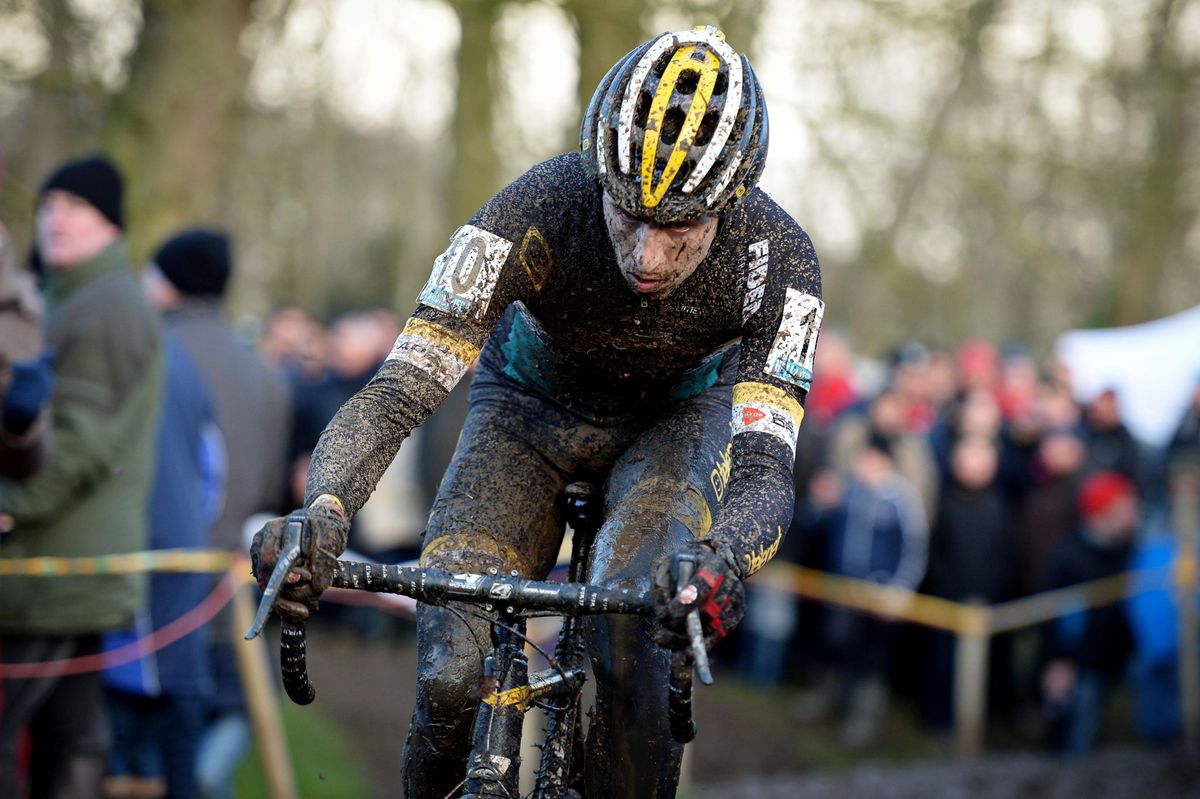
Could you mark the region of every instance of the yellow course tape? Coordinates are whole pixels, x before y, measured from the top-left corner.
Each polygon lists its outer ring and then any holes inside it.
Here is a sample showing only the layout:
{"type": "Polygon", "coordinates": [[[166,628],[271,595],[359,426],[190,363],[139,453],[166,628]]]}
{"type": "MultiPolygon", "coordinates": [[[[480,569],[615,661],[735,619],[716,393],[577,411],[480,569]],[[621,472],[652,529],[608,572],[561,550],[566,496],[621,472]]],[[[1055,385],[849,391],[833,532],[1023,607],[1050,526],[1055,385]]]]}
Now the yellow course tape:
{"type": "MultiPolygon", "coordinates": [[[[1140,593],[1172,587],[1193,588],[1195,576],[1195,561],[1185,560],[1165,566],[1122,574],[990,606],[962,603],[832,574],[774,560],[756,575],[750,587],[778,589],[802,597],[965,635],[982,636],[1039,624],[1059,617],[1118,602],[1140,593]],[[1130,590],[1137,576],[1137,591],[1130,590]]],[[[0,560],[0,576],[46,577],[155,572],[220,573],[246,557],[239,553],[207,548],[147,551],[91,557],[37,557],[0,560]]],[[[498,704],[525,703],[531,697],[499,695],[498,704]]],[[[248,568],[242,570],[248,583],[252,580],[248,568]]]]}
{"type": "Polygon", "coordinates": [[[90,557],[40,557],[13,559],[0,559],[0,576],[50,577],[107,574],[131,574],[149,572],[195,572],[210,573],[225,572],[234,561],[246,559],[243,555],[223,550],[178,549],[147,551],[90,557]]]}
{"type": "Polygon", "coordinates": [[[771,562],[757,575],[751,585],[787,591],[801,597],[949,631],[961,635],[982,636],[1039,624],[1059,617],[1120,601],[1137,594],[1170,586],[1171,572],[1169,566],[1130,572],[991,606],[967,604],[822,572],[786,563],[771,562]],[[1137,592],[1131,590],[1134,576],[1140,578],[1137,592]]]}

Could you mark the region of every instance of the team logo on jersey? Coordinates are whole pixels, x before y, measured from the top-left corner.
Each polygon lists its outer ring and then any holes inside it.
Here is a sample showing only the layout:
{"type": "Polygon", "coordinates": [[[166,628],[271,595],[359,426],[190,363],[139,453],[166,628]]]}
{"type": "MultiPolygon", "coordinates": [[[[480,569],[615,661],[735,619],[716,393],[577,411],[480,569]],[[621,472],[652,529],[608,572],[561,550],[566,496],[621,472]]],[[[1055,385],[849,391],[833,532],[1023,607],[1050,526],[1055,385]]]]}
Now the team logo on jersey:
{"type": "Polygon", "coordinates": [[[536,293],[541,291],[553,267],[553,254],[541,232],[534,226],[530,226],[527,231],[518,250],[518,257],[528,276],[536,293]]]}
{"type": "Polygon", "coordinates": [[[806,390],[810,390],[817,340],[824,313],[824,304],[818,297],[788,287],[780,324],[763,371],[768,375],[806,390]]]}
{"type": "Polygon", "coordinates": [[[769,259],[769,241],[765,239],[749,245],[749,264],[747,268],[746,289],[742,317],[743,323],[747,322],[760,308],[763,300],[765,290],[769,259]]]}
{"type": "Polygon", "coordinates": [[[480,320],[485,313],[505,262],[513,243],[493,233],[471,225],[463,225],[454,235],[447,250],[436,259],[431,276],[418,298],[421,303],[461,318],[473,317],[480,320]]]}

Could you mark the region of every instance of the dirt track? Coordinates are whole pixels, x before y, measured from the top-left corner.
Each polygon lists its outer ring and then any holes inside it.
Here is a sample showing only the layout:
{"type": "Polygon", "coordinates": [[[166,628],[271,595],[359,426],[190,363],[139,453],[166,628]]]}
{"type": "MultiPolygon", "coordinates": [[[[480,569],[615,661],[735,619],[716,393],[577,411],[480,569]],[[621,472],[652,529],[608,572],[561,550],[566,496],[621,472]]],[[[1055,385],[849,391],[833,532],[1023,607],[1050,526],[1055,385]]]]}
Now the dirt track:
{"type": "Polygon", "coordinates": [[[1172,799],[1200,796],[1200,761],[1183,755],[1124,748],[1107,750],[1087,757],[1066,761],[1031,754],[993,756],[972,764],[941,763],[903,767],[864,766],[847,773],[797,775],[765,779],[749,778],[707,786],[693,794],[694,799],[941,799],[1139,799],[1145,797],[1172,799]]]}
{"type": "MultiPolygon", "coordinates": [[[[1062,760],[1035,754],[993,755],[966,765],[941,758],[914,762],[869,762],[814,753],[820,735],[797,729],[780,701],[738,684],[730,678],[720,690],[706,689],[697,698],[698,739],[689,751],[688,768],[693,784],[687,799],[1004,799],[1129,799],[1145,797],[1164,799],[1200,798],[1200,757],[1128,747],[1110,748],[1085,758],[1062,760]],[[838,762],[838,771],[829,771],[829,761],[838,762]]],[[[319,695],[315,707],[350,736],[378,797],[399,797],[400,755],[411,709],[414,658],[412,641],[364,643],[352,635],[315,624],[309,642],[310,670],[319,695]]],[[[891,750],[890,757],[904,759],[937,757],[932,751],[915,745],[910,752],[891,750]]]]}

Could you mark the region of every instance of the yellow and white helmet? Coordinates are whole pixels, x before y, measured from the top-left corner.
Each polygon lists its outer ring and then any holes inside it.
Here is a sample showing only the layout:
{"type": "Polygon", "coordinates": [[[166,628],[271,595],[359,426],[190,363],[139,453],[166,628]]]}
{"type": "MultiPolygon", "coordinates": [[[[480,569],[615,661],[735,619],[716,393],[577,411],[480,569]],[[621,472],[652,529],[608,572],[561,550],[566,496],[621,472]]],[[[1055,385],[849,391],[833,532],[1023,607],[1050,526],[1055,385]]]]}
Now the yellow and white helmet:
{"type": "Polygon", "coordinates": [[[689,31],[664,33],[623,56],[601,81],[587,109],[581,129],[580,146],[595,177],[623,210],[640,219],[664,224],[727,211],[755,186],[764,168],[768,145],[768,118],[762,88],[746,56],[733,50],[714,26],[701,26],[689,31]]]}

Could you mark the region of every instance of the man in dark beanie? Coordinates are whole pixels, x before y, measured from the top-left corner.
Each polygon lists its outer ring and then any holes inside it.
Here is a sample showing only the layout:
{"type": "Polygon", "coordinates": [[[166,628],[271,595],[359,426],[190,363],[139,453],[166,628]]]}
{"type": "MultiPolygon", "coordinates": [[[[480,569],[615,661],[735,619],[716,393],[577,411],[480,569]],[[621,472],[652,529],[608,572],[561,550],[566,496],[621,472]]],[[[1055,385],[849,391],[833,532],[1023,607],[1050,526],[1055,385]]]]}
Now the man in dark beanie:
{"type": "MultiPolygon", "coordinates": [[[[147,543],[147,510],[163,373],[159,321],[140,291],[123,239],[122,182],[116,168],[101,156],[66,163],[50,175],[39,191],[36,222],[37,248],[47,266],[45,339],[55,351],[51,427],[54,452],[48,465],[36,476],[20,485],[0,479],[0,518],[7,529],[0,537],[0,558],[60,557],[85,558],[144,550],[147,543]]],[[[3,680],[4,713],[0,716],[0,796],[23,796],[16,753],[23,728],[31,732],[33,752],[29,786],[31,795],[98,795],[109,740],[101,674],[95,673],[3,680]]],[[[127,628],[145,602],[145,575],[93,574],[54,577],[6,576],[0,595],[0,659],[6,662],[48,661],[96,654],[105,631],[127,628]]]]}
{"type": "MultiPolygon", "coordinates": [[[[224,505],[211,531],[213,546],[243,552],[242,529],[245,521],[256,513],[280,513],[291,407],[286,381],[261,361],[255,352],[233,332],[223,318],[221,306],[233,271],[230,240],[222,231],[192,227],[165,240],[143,272],[143,286],[153,305],[161,312],[168,336],[179,342],[197,368],[214,405],[216,420],[226,447],[226,491],[224,505]]],[[[198,776],[204,795],[224,795],[244,750],[220,745],[220,736],[249,743],[250,733],[228,628],[232,621],[225,614],[217,618],[211,638],[212,666],[215,692],[212,716],[200,744],[198,776]]]]}
{"type": "Polygon", "coordinates": [[[152,263],[175,288],[185,296],[218,298],[223,296],[232,271],[229,240],[222,232],[195,228],[184,231],[165,242],[156,253],[152,263]]]}

